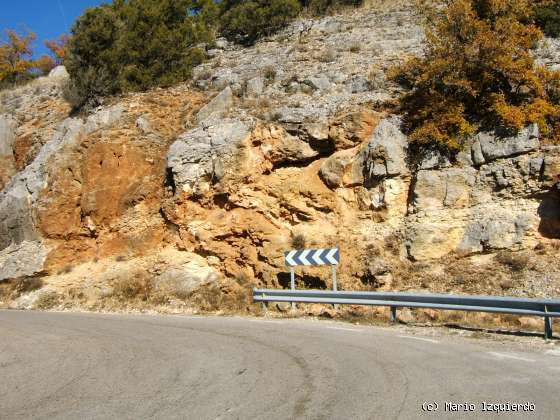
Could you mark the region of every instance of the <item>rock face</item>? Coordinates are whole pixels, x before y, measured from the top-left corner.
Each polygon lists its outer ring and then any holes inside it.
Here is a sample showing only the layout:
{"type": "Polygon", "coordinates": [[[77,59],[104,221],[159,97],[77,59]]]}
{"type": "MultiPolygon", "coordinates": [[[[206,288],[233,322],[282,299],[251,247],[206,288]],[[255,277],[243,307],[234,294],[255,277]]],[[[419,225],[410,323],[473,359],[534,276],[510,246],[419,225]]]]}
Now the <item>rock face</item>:
{"type": "MultiPolygon", "coordinates": [[[[545,160],[556,161],[557,148],[541,147],[537,138],[538,130],[533,126],[523,130],[515,137],[504,138],[486,133],[481,133],[474,138],[472,149],[475,167],[467,166],[452,167],[436,170],[418,170],[412,190],[413,198],[410,206],[411,216],[408,222],[408,247],[410,256],[415,259],[439,258],[452,252],[468,254],[504,249],[519,249],[533,246],[541,235],[550,236],[543,231],[543,212],[539,210],[545,202],[554,202],[555,193],[543,172],[545,160]]],[[[558,220],[559,214],[552,216],[553,211],[546,214],[558,220]]]]}
{"type": "Polygon", "coordinates": [[[35,213],[37,208],[40,193],[47,185],[47,166],[51,159],[56,160],[65,147],[75,145],[83,129],[83,125],[79,120],[69,119],[62,123],[52,140],[43,146],[37,158],[24,171],[20,172],[0,194],[0,247],[4,248],[13,243],[19,244],[24,241],[35,240],[40,237],[35,221],[35,213]]]}
{"type": "Polygon", "coordinates": [[[0,115],[0,191],[5,186],[16,171],[15,159],[13,152],[13,147],[15,139],[15,135],[16,121],[8,115],[0,115]]]}
{"type": "Polygon", "coordinates": [[[397,118],[390,118],[380,122],[378,126],[375,130],[369,142],[362,152],[360,158],[364,163],[364,169],[366,176],[370,179],[380,178],[390,176],[405,175],[408,171],[406,161],[408,142],[406,136],[400,131],[400,120],[397,118]]]}
{"type": "MultiPolygon", "coordinates": [[[[421,51],[423,35],[410,8],[386,9],[377,4],[352,13],[296,22],[285,31],[245,50],[220,39],[210,54],[212,59],[195,69],[193,84],[116,97],[86,117],[72,117],[61,93],[65,76],[63,70],[0,96],[0,281],[41,276],[48,288],[67,295],[79,288],[88,300],[107,295],[121,279],[151,279],[153,288],[168,298],[192,302],[197,292],[247,296],[253,286],[284,287],[289,284],[282,253],[293,247],[342,247],[339,287],[357,290],[426,288],[411,278],[423,267],[446,273],[448,259],[489,259],[499,251],[537,253],[538,249],[554,248],[560,238],[560,147],[541,143],[536,125],[512,135],[480,132],[453,161],[435,152],[421,158],[412,155],[398,116],[388,115],[383,104],[399,93],[379,75],[397,59],[421,51]]],[[[298,271],[298,288],[328,288],[332,286],[323,267],[298,271]]],[[[518,290],[560,290],[560,275],[536,282],[528,278],[518,290]]],[[[39,293],[21,300],[21,307],[30,306],[39,293]]]]}
{"type": "Polygon", "coordinates": [[[337,152],[324,161],[320,170],[320,176],[327,186],[331,188],[348,187],[360,185],[364,183],[364,169],[363,162],[358,158],[356,149],[349,149],[337,152]]]}
{"type": "Polygon", "coordinates": [[[68,78],[69,76],[65,66],[57,66],[51,70],[48,76],[50,78],[68,78]]]}
{"type": "Polygon", "coordinates": [[[190,261],[181,265],[175,264],[167,268],[160,274],[156,278],[156,287],[163,290],[171,290],[175,293],[187,295],[195,291],[200,287],[215,283],[219,280],[219,274],[212,268],[194,261],[190,261]]]}
{"type": "MultiPolygon", "coordinates": [[[[127,254],[149,246],[159,246],[164,236],[164,224],[159,213],[158,201],[164,187],[165,173],[165,155],[171,138],[175,138],[185,120],[173,119],[179,115],[189,115],[189,108],[200,108],[200,98],[171,90],[161,93],[159,100],[168,105],[155,110],[143,97],[100,109],[84,119],[72,118],[51,122],[56,125],[50,139],[39,145],[37,153],[31,162],[13,175],[0,193],[0,275],[2,279],[24,277],[55,272],[62,267],[106,255],[127,254]],[[135,124],[140,116],[150,120],[150,131],[135,124]],[[168,132],[175,124],[175,134],[168,132]]],[[[8,156],[16,151],[20,129],[17,118],[3,125],[2,149],[8,156]]],[[[15,115],[32,112],[33,103],[24,101],[16,108],[15,115]]]]}
{"type": "Polygon", "coordinates": [[[168,165],[174,176],[175,185],[187,190],[197,190],[201,188],[208,188],[208,184],[219,180],[224,176],[229,164],[233,164],[236,152],[242,142],[247,139],[250,133],[250,126],[242,121],[234,120],[215,120],[180,136],[171,146],[167,157],[168,165]]]}
{"type": "Polygon", "coordinates": [[[526,153],[537,150],[540,146],[538,138],[539,136],[538,126],[534,124],[522,130],[518,135],[511,137],[503,137],[499,136],[494,133],[481,133],[477,135],[472,146],[473,154],[473,160],[477,165],[497,159],[508,157],[519,154],[526,153]]]}
{"type": "Polygon", "coordinates": [[[0,267],[3,267],[0,271],[0,281],[2,280],[25,277],[36,275],[42,271],[49,250],[41,242],[33,241],[24,241],[19,243],[15,243],[0,251],[0,267]]]}
{"type": "Polygon", "coordinates": [[[233,104],[233,96],[231,88],[228,86],[223,90],[216,96],[206,105],[201,109],[197,115],[198,122],[201,122],[208,118],[212,116],[222,116],[230,109],[233,104]]]}

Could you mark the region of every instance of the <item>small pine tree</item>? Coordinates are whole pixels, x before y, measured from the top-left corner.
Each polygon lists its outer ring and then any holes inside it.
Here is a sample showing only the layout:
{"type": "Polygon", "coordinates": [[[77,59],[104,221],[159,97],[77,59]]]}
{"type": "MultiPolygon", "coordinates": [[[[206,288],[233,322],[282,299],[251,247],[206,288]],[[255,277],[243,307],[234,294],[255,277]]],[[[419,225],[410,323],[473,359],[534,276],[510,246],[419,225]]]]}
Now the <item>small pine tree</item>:
{"type": "Polygon", "coordinates": [[[81,98],[80,103],[94,103],[99,97],[113,94],[118,91],[117,77],[120,71],[116,49],[119,28],[121,24],[119,13],[119,2],[111,5],[104,5],[86,10],[84,14],[77,19],[72,28],[72,38],[68,46],[68,54],[65,63],[70,74],[72,83],[77,96],[81,98]]]}
{"type": "Polygon", "coordinates": [[[72,78],[73,90],[82,98],[81,103],[95,104],[100,97],[128,91],[143,90],[158,86],[166,86],[188,79],[192,68],[204,59],[204,50],[197,44],[210,42],[212,38],[209,21],[214,15],[209,9],[216,7],[211,0],[196,1],[190,0],[116,0],[112,3],[89,9],[77,20],[72,29],[72,36],[68,44],[68,54],[64,61],[72,78]]]}
{"type": "Polygon", "coordinates": [[[301,3],[297,0],[251,0],[247,1],[239,0],[224,0],[221,5],[222,7],[222,13],[220,18],[221,32],[226,38],[244,45],[250,45],[260,38],[271,34],[284,27],[300,13],[301,9],[301,3]]]}
{"type": "Polygon", "coordinates": [[[356,7],[363,4],[363,0],[222,0],[220,4],[221,13],[219,20],[220,33],[230,40],[245,45],[251,45],[261,37],[270,35],[285,27],[305,9],[309,13],[315,15],[322,15],[338,8],[351,6],[356,7]]]}
{"type": "Polygon", "coordinates": [[[541,2],[542,4],[537,5],[535,13],[535,21],[538,27],[542,29],[547,36],[556,38],[560,36],[560,0],[551,0],[553,1],[541,2]]]}
{"type": "Polygon", "coordinates": [[[318,15],[322,15],[334,10],[341,8],[348,7],[357,7],[363,5],[363,0],[301,0],[302,6],[306,9],[313,14],[318,15]]]}

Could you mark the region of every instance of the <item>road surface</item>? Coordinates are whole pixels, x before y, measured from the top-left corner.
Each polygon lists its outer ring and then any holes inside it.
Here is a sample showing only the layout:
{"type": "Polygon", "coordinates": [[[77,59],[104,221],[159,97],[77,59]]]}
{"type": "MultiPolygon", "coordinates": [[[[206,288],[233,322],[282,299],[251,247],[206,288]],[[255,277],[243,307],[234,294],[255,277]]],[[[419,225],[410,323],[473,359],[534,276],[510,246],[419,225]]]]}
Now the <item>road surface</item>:
{"type": "Polygon", "coordinates": [[[514,351],[497,343],[446,335],[427,337],[399,328],[377,328],[323,321],[178,316],[112,315],[0,311],[0,419],[254,419],[396,419],[425,418],[525,418],[560,419],[560,345],[545,346],[535,337],[536,350],[514,351]],[[499,413],[482,409],[507,409],[507,405],[483,407],[483,403],[524,403],[533,412],[499,413]],[[445,403],[475,405],[457,406],[461,411],[446,411],[445,403]]]}

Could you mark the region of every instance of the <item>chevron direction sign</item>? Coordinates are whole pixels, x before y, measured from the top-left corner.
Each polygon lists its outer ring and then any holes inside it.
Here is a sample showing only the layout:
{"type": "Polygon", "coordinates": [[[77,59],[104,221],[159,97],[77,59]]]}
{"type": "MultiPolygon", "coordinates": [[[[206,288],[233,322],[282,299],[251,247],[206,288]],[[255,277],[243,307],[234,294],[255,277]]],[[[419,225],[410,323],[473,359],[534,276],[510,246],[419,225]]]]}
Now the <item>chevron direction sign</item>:
{"type": "Polygon", "coordinates": [[[325,265],[338,265],[340,261],[340,253],[338,248],[334,248],[330,249],[306,250],[294,250],[285,252],[285,257],[286,265],[292,267],[300,265],[310,266],[325,265]]]}

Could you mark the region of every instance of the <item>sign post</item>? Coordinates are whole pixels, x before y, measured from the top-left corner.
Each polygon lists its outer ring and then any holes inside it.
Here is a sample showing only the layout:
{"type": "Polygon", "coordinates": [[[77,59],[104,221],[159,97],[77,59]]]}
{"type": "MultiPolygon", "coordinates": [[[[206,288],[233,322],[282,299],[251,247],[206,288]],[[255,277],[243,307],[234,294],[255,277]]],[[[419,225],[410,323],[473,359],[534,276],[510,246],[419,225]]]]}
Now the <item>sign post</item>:
{"type": "MultiPolygon", "coordinates": [[[[291,290],[294,291],[295,291],[295,269],[292,265],[290,268],[291,282],[291,290]]],[[[295,308],[295,302],[292,302],[291,305],[292,310],[296,309],[295,308]]]]}

